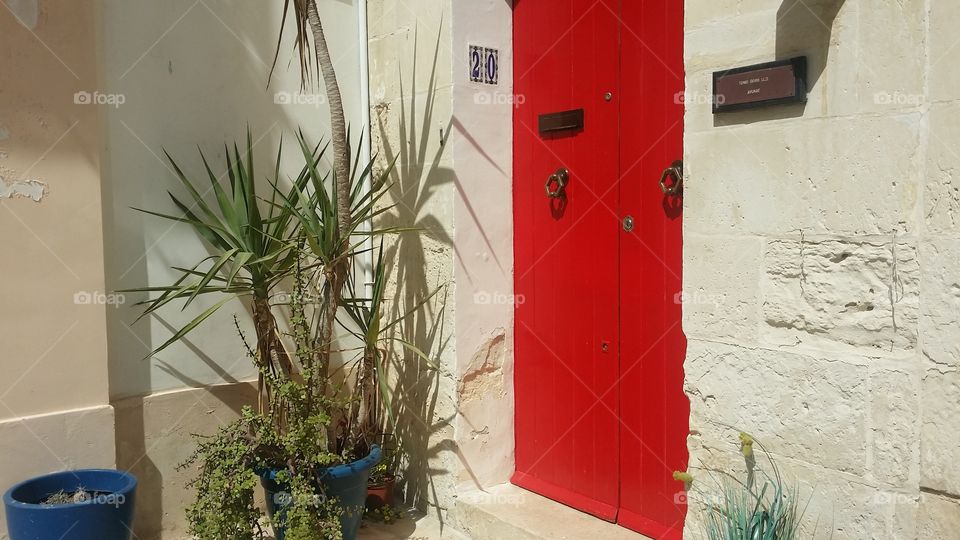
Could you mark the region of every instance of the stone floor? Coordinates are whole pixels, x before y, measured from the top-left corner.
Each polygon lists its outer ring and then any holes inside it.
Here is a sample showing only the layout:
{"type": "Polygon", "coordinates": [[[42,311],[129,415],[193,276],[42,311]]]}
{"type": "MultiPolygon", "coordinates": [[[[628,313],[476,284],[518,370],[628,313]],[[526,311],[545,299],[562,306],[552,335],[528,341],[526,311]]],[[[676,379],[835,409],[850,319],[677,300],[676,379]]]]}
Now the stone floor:
{"type": "Polygon", "coordinates": [[[492,540],[499,539],[522,540],[579,540],[597,538],[605,540],[643,540],[647,537],[589,515],[511,484],[502,484],[483,491],[468,492],[459,494],[456,507],[463,533],[472,540],[492,540]]]}
{"type": "Polygon", "coordinates": [[[401,539],[424,540],[470,540],[468,537],[454,530],[448,525],[441,525],[435,516],[421,516],[413,515],[397,522],[389,524],[377,523],[365,523],[358,536],[358,540],[397,540],[401,539]]]}

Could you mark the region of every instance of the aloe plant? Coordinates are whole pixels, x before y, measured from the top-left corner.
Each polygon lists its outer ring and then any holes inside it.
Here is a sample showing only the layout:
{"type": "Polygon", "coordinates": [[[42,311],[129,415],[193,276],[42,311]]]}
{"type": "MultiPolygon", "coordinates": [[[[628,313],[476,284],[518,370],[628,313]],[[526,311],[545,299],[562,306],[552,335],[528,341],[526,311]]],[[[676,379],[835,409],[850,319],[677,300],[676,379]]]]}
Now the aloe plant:
{"type": "Polygon", "coordinates": [[[798,487],[786,483],[777,465],[767,450],[749,434],[740,433],[741,450],[748,466],[747,478],[742,481],[726,472],[709,470],[720,475],[716,483],[719,491],[706,506],[704,520],[704,535],[709,540],[792,540],[799,537],[801,525],[805,519],[807,503],[801,501],[798,487]],[[772,474],[763,470],[759,471],[762,482],[758,486],[755,454],[753,450],[754,444],[760,446],[769,464],[772,474]]]}

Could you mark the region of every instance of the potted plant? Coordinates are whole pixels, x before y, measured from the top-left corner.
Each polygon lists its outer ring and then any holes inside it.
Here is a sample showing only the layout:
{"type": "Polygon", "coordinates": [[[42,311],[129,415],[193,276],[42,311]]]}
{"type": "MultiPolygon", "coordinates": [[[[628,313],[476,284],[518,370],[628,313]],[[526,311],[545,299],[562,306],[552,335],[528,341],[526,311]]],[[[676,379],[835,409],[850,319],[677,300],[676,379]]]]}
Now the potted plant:
{"type": "MultiPolygon", "coordinates": [[[[318,169],[325,150],[308,144],[302,133],[297,138],[305,164],[288,189],[280,189],[278,153],[268,198],[257,196],[250,136],[248,132],[246,152],[228,152],[225,186],[203,159],[215,203],[211,204],[171,157],[172,167],[191,198],[185,202],[170,194],[180,214],[147,213],[191,225],[207,243],[212,254],[191,267],[177,268],[181,275],[172,285],[134,290],[160,294],[144,302],[147,315],[180,298],[187,306],[201,296],[214,295],[223,297],[177,331],[157,349],[161,350],[195,329],[233,298],[245,299],[253,315],[255,344],[239,333],[259,373],[257,409],[245,409],[240,419],[201,441],[191,462],[201,467],[194,484],[198,497],[188,512],[192,532],[202,538],[256,538],[262,535],[259,510],[254,505],[253,489],[259,479],[267,493],[268,515],[279,538],[314,538],[315,531],[339,527],[344,539],[356,536],[368,491],[368,473],[381,459],[378,436],[388,428],[391,395],[386,376],[391,329],[421,307],[432,294],[394,320],[382,320],[388,265],[382,244],[376,249],[371,292],[364,295],[353,279],[360,257],[371,251],[365,239],[409,230],[397,227],[360,231],[378,215],[393,207],[381,203],[389,187],[385,181],[390,169],[372,179],[372,163],[352,174],[349,192],[350,221],[343,225],[334,186],[318,169]],[[334,324],[349,330],[359,342],[343,366],[336,363],[337,354],[349,353],[335,348],[334,324]],[[290,280],[294,284],[289,302],[272,302],[290,280]]],[[[395,340],[425,358],[412,344],[395,340]]]]}
{"type": "MultiPolygon", "coordinates": [[[[281,190],[279,149],[268,199],[257,195],[250,133],[245,156],[235,147],[226,153],[229,184],[225,186],[203,159],[215,203],[208,204],[195,183],[167,156],[190,197],[185,203],[172,195],[178,214],[148,213],[191,225],[210,247],[211,255],[189,268],[178,268],[181,277],[169,286],[139,289],[160,295],[146,302],[145,316],[178,299],[189,305],[199,296],[214,294],[223,297],[177,331],[158,351],[184,337],[233,298],[247,301],[253,316],[255,343],[246,347],[259,372],[257,406],[245,409],[239,420],[221,428],[216,435],[201,440],[191,462],[199,466],[196,501],[188,510],[191,532],[201,538],[262,538],[261,513],[254,503],[253,490],[258,481],[266,491],[269,517],[278,537],[290,539],[355,537],[368,489],[368,471],[382,459],[375,434],[383,433],[392,406],[386,373],[390,329],[419,308],[428,298],[394,321],[382,321],[386,275],[385,250],[369,248],[369,238],[402,231],[398,227],[363,232],[366,224],[392,207],[380,203],[388,188],[385,181],[393,166],[374,176],[372,161],[362,168],[352,158],[339,88],[315,0],[284,0],[284,19],[293,18],[303,80],[312,83],[314,65],[325,86],[331,117],[330,145],[334,164],[328,176],[319,171],[326,147],[309,145],[302,133],[297,137],[305,165],[287,190],[281,190]],[[355,358],[338,366],[335,332],[338,323],[361,340],[355,358]],[[374,287],[369,295],[353,282],[358,259],[375,250],[374,287]],[[294,281],[292,301],[272,303],[282,285],[294,281]],[[277,324],[281,316],[289,319],[286,325],[277,324]]],[[[405,348],[426,359],[414,345],[398,340],[405,348]]]]}
{"type": "Polygon", "coordinates": [[[129,540],[131,536],[137,481],[134,476],[126,472],[114,470],[86,469],[53,473],[29,479],[10,488],[3,496],[8,529],[11,540],[57,540],[65,538],[76,540],[129,540]]]}
{"type": "Polygon", "coordinates": [[[393,441],[393,437],[384,435],[380,446],[383,451],[383,458],[376,466],[371,469],[368,480],[366,506],[368,511],[375,511],[387,507],[393,507],[395,503],[394,491],[397,479],[396,473],[400,455],[393,441]]]}

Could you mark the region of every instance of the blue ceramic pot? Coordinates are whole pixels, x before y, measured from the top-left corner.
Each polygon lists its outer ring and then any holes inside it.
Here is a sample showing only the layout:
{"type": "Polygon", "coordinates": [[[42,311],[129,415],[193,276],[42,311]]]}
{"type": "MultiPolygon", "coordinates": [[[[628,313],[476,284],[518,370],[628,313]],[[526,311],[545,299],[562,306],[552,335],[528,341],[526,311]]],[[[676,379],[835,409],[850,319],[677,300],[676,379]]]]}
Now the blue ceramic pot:
{"type": "Polygon", "coordinates": [[[88,469],[55,473],[30,479],[12,487],[3,495],[10,540],[127,540],[131,539],[137,481],[131,473],[114,470],[88,469]],[[83,502],[49,505],[40,503],[46,498],[62,490],[70,494],[82,489],[97,495],[91,499],[83,502]]]}
{"type": "MultiPolygon", "coordinates": [[[[375,444],[367,456],[357,461],[347,464],[328,468],[320,479],[324,492],[328,498],[337,498],[342,509],[340,520],[343,540],[355,540],[363,517],[367,493],[369,471],[382,460],[382,450],[375,444]]],[[[293,503],[287,486],[277,480],[278,468],[259,472],[261,483],[265,491],[268,515],[272,519],[282,520],[287,509],[293,503]]],[[[284,540],[285,532],[282,527],[275,529],[276,540],[284,540]]]]}

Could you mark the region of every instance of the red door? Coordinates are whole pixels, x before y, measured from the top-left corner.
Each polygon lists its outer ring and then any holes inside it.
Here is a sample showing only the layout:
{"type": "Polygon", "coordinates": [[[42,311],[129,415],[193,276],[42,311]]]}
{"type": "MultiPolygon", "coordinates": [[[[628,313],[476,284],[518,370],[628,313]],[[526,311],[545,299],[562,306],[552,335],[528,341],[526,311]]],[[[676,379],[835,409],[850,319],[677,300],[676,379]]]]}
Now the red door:
{"type": "MultiPolygon", "coordinates": [[[[684,88],[682,55],[683,17],[682,0],[516,0],[514,10],[514,72],[517,101],[514,130],[515,288],[524,301],[517,304],[515,327],[516,429],[516,484],[595,515],[657,538],[680,538],[686,509],[681,485],[672,478],[673,471],[686,469],[689,404],[682,391],[685,341],[680,328],[681,194],[665,195],[660,186],[662,172],[682,157],[683,107],[678,97],[684,88]]],[[[676,175],[668,175],[666,186],[673,186],[676,175]]]]}

